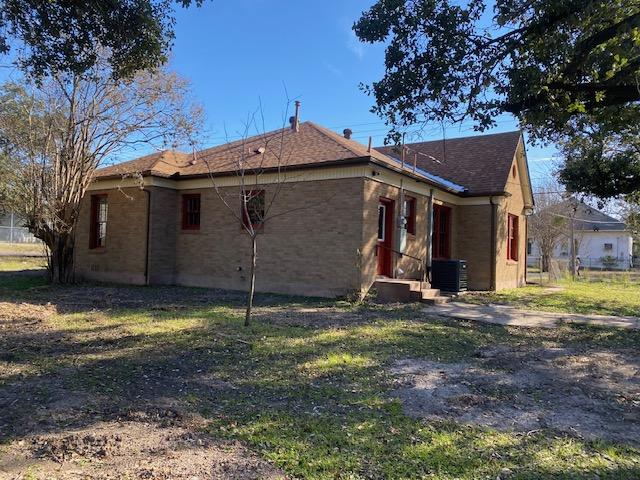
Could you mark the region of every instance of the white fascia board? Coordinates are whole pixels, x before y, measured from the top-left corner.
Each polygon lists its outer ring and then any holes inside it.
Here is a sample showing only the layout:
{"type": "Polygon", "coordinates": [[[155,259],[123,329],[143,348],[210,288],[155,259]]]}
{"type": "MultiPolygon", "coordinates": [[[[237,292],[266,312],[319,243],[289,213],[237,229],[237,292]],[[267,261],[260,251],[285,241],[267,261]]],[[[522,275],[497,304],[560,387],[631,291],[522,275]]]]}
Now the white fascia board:
{"type": "MultiPolygon", "coordinates": [[[[280,173],[271,172],[260,174],[258,180],[252,175],[245,175],[244,185],[266,185],[271,184],[355,178],[366,178],[371,180],[400,188],[401,180],[404,190],[423,196],[430,196],[433,190],[435,202],[439,201],[457,205],[485,205],[490,203],[490,197],[460,197],[430,184],[401,173],[393,171],[376,164],[366,164],[362,165],[350,165],[322,168],[316,168],[280,173]]],[[[206,177],[187,179],[176,179],[148,176],[141,178],[131,178],[98,180],[91,184],[89,190],[94,191],[127,188],[160,187],[178,190],[189,190],[219,187],[236,187],[241,185],[241,178],[235,175],[210,178],[206,177]]]]}

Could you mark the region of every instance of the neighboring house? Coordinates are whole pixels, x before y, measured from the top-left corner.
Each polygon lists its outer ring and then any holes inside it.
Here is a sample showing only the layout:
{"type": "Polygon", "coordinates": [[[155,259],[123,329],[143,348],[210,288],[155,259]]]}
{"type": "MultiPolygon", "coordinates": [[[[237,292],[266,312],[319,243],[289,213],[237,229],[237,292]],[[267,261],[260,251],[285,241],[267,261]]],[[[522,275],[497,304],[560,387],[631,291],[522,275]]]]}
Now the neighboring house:
{"type": "MultiPolygon", "coordinates": [[[[609,269],[628,269],[632,267],[633,237],[626,224],[581,202],[577,206],[574,220],[576,255],[580,257],[581,265],[586,268],[609,269]]],[[[553,254],[554,259],[569,262],[571,253],[569,238],[561,238],[556,247],[553,254]]],[[[533,239],[529,239],[528,246],[528,264],[538,266],[540,257],[540,248],[533,239]]],[[[569,229],[569,224],[564,228],[569,229]]]]}
{"type": "Polygon", "coordinates": [[[268,148],[262,156],[266,140],[281,136],[286,158],[286,182],[272,204],[275,213],[294,210],[271,219],[262,229],[258,241],[257,291],[332,297],[369,291],[378,277],[420,279],[430,256],[468,260],[469,288],[485,290],[520,286],[525,283],[526,213],[533,203],[523,139],[519,132],[447,140],[406,146],[418,163],[402,163],[389,148],[372,149],[310,122],[299,123],[294,119],[290,128],[207,149],[194,156],[174,151],[165,151],[99,170],[83,203],[76,239],[76,274],[82,278],[139,284],[172,284],[242,290],[248,287],[250,240],[233,214],[226,208],[213,187],[211,174],[228,203],[241,212],[239,180],[233,165],[239,151],[255,152],[253,165],[261,164],[256,191],[269,203],[278,187],[278,161],[268,148]],[[434,220],[432,243],[428,241],[432,213],[434,220]],[[123,178],[134,173],[139,178],[123,178]]]}

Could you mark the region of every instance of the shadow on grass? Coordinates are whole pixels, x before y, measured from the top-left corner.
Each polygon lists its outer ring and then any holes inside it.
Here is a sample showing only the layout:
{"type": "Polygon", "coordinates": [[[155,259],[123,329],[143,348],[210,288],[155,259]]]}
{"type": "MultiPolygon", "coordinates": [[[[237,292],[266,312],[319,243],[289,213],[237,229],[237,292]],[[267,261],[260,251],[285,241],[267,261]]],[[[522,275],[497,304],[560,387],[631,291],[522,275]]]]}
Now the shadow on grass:
{"type": "Polygon", "coordinates": [[[398,309],[357,307],[338,311],[335,304],[302,300],[288,304],[281,297],[265,296],[263,304],[282,308],[261,312],[255,325],[244,329],[237,296],[213,298],[210,290],[165,288],[97,286],[50,289],[62,305],[92,296],[121,295],[119,303],[103,298],[104,309],[96,311],[91,301],[70,313],[50,319],[50,329],[7,330],[0,339],[0,366],[0,441],[88,426],[106,419],[121,418],[126,412],[161,407],[197,412],[210,420],[208,431],[216,437],[243,440],[290,475],[311,478],[345,476],[383,478],[415,478],[428,475],[465,478],[494,477],[504,468],[516,469],[520,478],[594,476],[601,478],[637,478],[640,474],[638,451],[602,442],[591,442],[543,431],[526,435],[505,433],[448,423],[426,423],[403,416],[399,402],[389,397],[392,386],[385,369],[393,359],[409,356],[447,362],[472,361],[477,349],[490,345],[556,341],[562,345],[591,340],[590,348],[616,344],[630,333],[574,328],[545,333],[546,339],[498,326],[474,326],[460,322],[422,319],[420,311],[409,307],[398,309]],[[303,309],[308,320],[297,323],[286,311],[303,309]]]}

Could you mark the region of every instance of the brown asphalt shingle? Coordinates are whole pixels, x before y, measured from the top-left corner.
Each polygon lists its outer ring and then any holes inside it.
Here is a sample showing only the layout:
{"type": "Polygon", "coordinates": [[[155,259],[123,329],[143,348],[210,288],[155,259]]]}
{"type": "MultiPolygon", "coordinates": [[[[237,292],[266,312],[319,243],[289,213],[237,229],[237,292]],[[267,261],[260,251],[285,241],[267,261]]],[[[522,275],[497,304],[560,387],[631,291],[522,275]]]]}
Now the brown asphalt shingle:
{"type": "MultiPolygon", "coordinates": [[[[400,168],[399,155],[392,146],[369,150],[364,145],[310,122],[300,123],[299,133],[287,128],[210,148],[191,154],[167,150],[98,170],[94,177],[98,179],[134,174],[152,175],[166,177],[184,177],[237,172],[240,162],[246,170],[265,168],[316,166],[369,158],[376,162],[400,168]],[[264,147],[264,155],[258,152],[264,147]]],[[[417,163],[421,169],[467,188],[471,194],[503,191],[520,136],[519,131],[501,134],[446,140],[446,150],[441,142],[425,142],[407,145],[408,149],[406,170],[411,171],[414,152],[419,152],[417,163]]]]}
{"type": "MultiPolygon", "coordinates": [[[[519,131],[450,139],[406,144],[405,161],[412,163],[416,152],[418,167],[445,179],[466,187],[470,195],[477,194],[499,193],[503,192],[508,179],[510,169],[521,135],[519,131]]],[[[399,147],[389,146],[375,148],[379,151],[397,158],[401,157],[399,147]]]]}
{"type": "Polygon", "coordinates": [[[397,161],[373,149],[369,152],[365,146],[353,140],[349,140],[336,133],[310,122],[300,123],[299,131],[295,132],[289,127],[203,150],[190,154],[167,150],[116,165],[100,169],[95,173],[95,178],[104,178],[136,173],[150,174],[162,176],[194,176],[212,173],[216,174],[236,172],[241,162],[244,169],[286,167],[316,165],[370,157],[380,162],[401,168],[397,161]],[[264,148],[264,154],[259,153],[259,148],[264,148]]]}

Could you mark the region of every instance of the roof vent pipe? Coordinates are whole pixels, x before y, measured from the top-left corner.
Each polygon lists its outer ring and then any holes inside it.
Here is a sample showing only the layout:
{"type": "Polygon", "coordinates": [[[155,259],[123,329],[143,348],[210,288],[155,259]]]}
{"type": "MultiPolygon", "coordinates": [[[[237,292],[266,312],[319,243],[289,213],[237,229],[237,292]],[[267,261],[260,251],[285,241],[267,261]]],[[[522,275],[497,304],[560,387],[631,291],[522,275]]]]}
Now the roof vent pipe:
{"type": "Polygon", "coordinates": [[[347,128],[343,130],[343,132],[344,138],[349,139],[351,139],[352,133],[353,133],[351,129],[347,128]]]}
{"type": "Polygon", "coordinates": [[[301,102],[297,100],[294,102],[295,108],[295,115],[291,117],[290,118],[289,120],[291,125],[291,129],[296,132],[299,132],[299,128],[300,120],[299,116],[300,114],[300,110],[301,102]]]}

